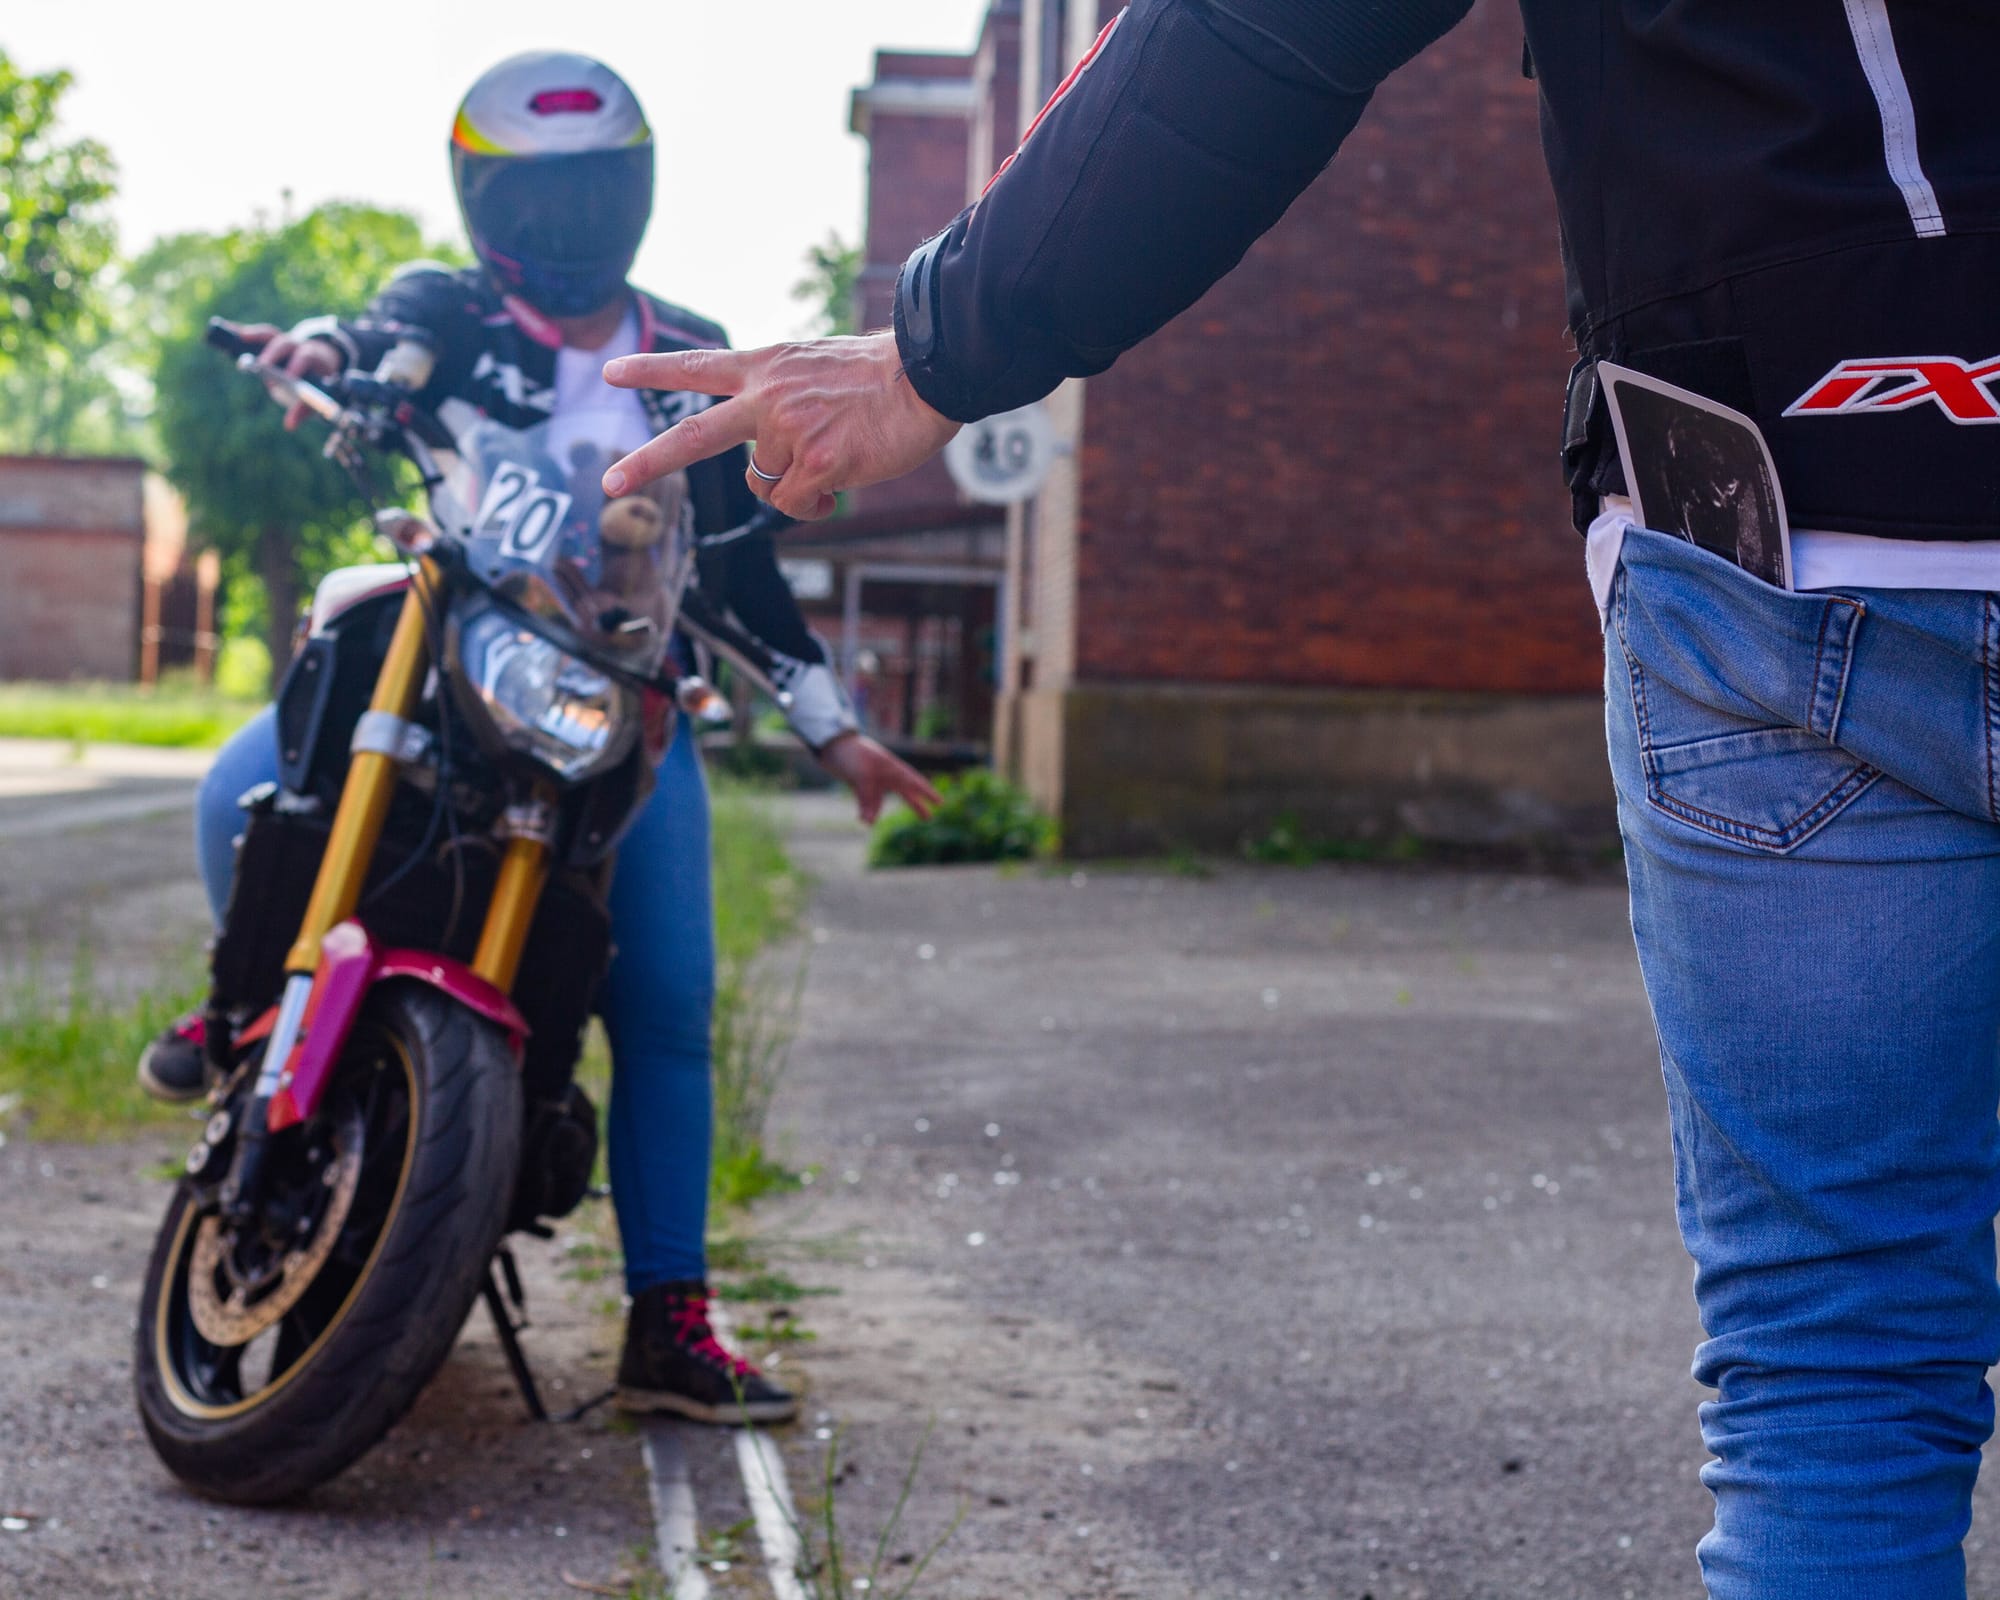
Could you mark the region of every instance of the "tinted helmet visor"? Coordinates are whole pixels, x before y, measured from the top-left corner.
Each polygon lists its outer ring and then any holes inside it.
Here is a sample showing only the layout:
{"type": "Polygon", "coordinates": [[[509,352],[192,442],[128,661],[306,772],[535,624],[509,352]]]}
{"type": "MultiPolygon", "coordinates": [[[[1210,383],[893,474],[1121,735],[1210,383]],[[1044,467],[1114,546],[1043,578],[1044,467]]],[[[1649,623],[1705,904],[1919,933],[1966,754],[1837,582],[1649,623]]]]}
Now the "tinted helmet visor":
{"type": "Polygon", "coordinates": [[[556,284],[606,284],[613,293],[629,269],[650,218],[654,177],[654,150],[651,142],[624,149],[541,156],[488,155],[452,147],[453,173],[466,225],[478,254],[544,311],[576,315],[595,307],[546,304],[534,291],[556,284]]]}

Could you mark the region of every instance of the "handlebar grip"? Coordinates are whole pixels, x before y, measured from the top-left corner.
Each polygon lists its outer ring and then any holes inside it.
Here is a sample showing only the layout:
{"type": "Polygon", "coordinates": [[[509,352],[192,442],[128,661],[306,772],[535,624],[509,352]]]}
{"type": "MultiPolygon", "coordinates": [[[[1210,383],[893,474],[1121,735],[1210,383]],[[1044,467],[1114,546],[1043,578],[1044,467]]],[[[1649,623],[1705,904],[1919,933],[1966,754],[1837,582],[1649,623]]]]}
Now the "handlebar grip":
{"type": "Polygon", "coordinates": [[[259,347],[242,338],[222,318],[210,318],[204,336],[207,344],[234,357],[257,354],[259,347]]]}

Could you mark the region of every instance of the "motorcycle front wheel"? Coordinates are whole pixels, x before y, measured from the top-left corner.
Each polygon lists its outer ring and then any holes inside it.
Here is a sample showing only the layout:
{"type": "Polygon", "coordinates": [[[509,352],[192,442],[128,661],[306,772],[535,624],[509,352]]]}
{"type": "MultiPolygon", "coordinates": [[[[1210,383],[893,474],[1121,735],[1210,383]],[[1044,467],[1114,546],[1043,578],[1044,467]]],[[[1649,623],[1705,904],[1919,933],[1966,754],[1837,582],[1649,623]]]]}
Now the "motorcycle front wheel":
{"type": "Polygon", "coordinates": [[[179,1184],[155,1242],[142,1297],[136,1339],[136,1388],[142,1419],[157,1454],[176,1476],[207,1495],[238,1504],[269,1504],[294,1497],[335,1476],[379,1440],[407,1410],[446,1357],[476,1298],[504,1228],[519,1159],[521,1093],[514,1055],[500,1030],[426,985],[385,983],[370,995],[312,1121],[272,1137],[260,1215],[239,1228],[198,1209],[190,1183],[179,1184]]]}

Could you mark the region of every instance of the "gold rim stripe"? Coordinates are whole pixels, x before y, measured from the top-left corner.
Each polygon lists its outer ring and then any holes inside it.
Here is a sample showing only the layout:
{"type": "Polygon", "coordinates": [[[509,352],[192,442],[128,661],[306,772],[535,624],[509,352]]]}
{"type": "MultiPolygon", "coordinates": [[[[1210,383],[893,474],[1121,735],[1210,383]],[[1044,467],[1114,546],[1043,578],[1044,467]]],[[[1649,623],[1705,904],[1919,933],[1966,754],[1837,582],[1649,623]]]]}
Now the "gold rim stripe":
{"type": "Polygon", "coordinates": [[[386,1218],[359,1276],[326,1326],[285,1372],[252,1394],[220,1406],[200,1400],[188,1391],[175,1367],[168,1329],[175,1291],[192,1267],[192,1251],[187,1249],[188,1238],[199,1218],[192,1204],[185,1206],[169,1255],[155,1307],[154,1354],[164,1388],[176,1409],[190,1417],[215,1422],[236,1417],[272,1400],[306,1369],[343,1321],[370,1280],[388,1237],[400,1218],[400,1210],[414,1163],[423,1110],[415,1066],[402,1041],[391,1034],[385,1040],[404,1072],[409,1090],[409,1112],[402,1167],[386,1218]]]}

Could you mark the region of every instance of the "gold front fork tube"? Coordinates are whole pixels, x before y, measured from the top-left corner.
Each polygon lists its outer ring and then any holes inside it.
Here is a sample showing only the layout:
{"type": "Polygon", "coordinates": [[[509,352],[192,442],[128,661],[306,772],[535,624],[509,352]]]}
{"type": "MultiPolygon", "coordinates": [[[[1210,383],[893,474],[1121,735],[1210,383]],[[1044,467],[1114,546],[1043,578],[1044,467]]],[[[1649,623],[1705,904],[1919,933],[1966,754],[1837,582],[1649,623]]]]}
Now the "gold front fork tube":
{"type": "Polygon", "coordinates": [[[475,973],[505,992],[511,990],[533,918],[549,873],[549,846],[539,837],[517,836],[508,840],[471,968],[475,973]]]}
{"type": "MultiPolygon", "coordinates": [[[[319,963],[321,943],[330,928],[353,914],[374,855],[398,777],[398,763],[391,755],[364,750],[353,755],[305,917],[285,962],[288,973],[311,974],[319,963]]],[[[427,617],[441,591],[440,570],[427,558],[421,562],[408,591],[368,709],[407,719],[415,708],[429,664],[427,617]]]]}

